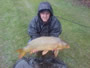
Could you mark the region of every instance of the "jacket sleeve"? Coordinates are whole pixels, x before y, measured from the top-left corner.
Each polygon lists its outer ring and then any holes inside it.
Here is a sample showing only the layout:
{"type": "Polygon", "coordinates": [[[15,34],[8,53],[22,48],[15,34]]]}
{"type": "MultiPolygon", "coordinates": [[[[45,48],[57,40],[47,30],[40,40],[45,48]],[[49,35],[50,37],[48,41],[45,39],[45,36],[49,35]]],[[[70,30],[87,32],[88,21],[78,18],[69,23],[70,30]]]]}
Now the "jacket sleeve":
{"type": "Polygon", "coordinates": [[[35,17],[30,23],[28,29],[28,33],[31,38],[31,40],[36,38],[40,36],[38,32],[37,31],[36,26],[35,17]]]}
{"type": "Polygon", "coordinates": [[[61,24],[57,18],[53,25],[51,29],[50,36],[60,37],[58,36],[61,34],[62,30],[61,24]]]}

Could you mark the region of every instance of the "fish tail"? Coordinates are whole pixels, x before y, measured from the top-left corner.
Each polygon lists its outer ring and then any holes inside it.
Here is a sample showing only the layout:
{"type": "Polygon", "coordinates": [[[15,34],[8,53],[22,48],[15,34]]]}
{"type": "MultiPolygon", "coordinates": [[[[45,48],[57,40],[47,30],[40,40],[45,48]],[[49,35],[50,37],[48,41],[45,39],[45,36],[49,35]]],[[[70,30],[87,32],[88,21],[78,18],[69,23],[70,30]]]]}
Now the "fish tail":
{"type": "Polygon", "coordinates": [[[22,49],[17,49],[19,50],[15,51],[19,53],[19,59],[20,59],[27,53],[22,49]]]}

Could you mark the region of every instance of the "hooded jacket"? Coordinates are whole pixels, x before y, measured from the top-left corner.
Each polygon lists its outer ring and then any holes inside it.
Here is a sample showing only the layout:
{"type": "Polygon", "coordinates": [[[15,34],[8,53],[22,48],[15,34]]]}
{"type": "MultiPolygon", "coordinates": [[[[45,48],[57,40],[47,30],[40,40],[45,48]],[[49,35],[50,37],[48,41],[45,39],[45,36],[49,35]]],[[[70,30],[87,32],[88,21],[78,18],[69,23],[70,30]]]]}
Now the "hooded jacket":
{"type": "Polygon", "coordinates": [[[61,24],[57,18],[53,15],[53,10],[51,6],[48,2],[41,2],[39,6],[37,16],[35,16],[32,20],[29,25],[28,32],[28,33],[31,38],[31,40],[41,36],[53,36],[58,37],[61,33],[62,31],[61,24]],[[48,23],[43,23],[43,21],[41,19],[39,14],[41,13],[39,12],[43,10],[49,10],[49,11],[51,15],[48,21],[46,22],[48,23]]]}

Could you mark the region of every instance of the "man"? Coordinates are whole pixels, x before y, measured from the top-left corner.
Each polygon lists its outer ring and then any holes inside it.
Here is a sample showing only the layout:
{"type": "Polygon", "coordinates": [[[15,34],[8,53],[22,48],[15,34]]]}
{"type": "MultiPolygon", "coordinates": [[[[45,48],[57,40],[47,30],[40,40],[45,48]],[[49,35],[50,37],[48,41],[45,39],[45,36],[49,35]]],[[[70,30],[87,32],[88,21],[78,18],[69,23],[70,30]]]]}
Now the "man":
{"type": "MultiPolygon", "coordinates": [[[[59,37],[60,33],[61,35],[62,30],[61,29],[61,25],[59,21],[53,14],[53,10],[50,4],[51,3],[45,2],[41,2],[39,6],[37,16],[35,17],[34,18],[30,23],[28,30],[28,34],[30,35],[31,39],[28,41],[30,41],[38,37],[43,36],[52,36],[59,37]]],[[[39,52],[38,51],[37,56],[41,56],[41,52],[39,52]]],[[[51,55],[55,55],[53,53],[49,52],[50,57],[51,55]]]]}
{"type": "Polygon", "coordinates": [[[48,2],[41,2],[39,6],[37,16],[35,17],[34,18],[30,23],[29,27],[28,32],[31,38],[31,40],[41,36],[52,36],[59,37],[60,33],[61,35],[62,30],[61,29],[61,25],[59,21],[53,14],[53,10],[51,6],[48,2]]]}
{"type": "MultiPolygon", "coordinates": [[[[61,25],[59,21],[53,14],[53,10],[51,6],[48,2],[41,2],[39,6],[37,16],[33,17],[35,18],[31,20],[33,21],[31,21],[28,29],[28,34],[30,35],[31,39],[30,38],[29,42],[34,39],[41,36],[52,36],[59,37],[60,33],[61,35],[62,30],[61,29],[61,25]]],[[[23,61],[22,58],[19,62],[18,61],[14,67],[15,68],[33,68],[31,64],[30,66],[31,62],[33,61],[29,61],[30,63],[29,65],[24,59],[23,61]]],[[[47,54],[50,56],[53,56],[53,52],[51,52],[47,54]]],[[[41,56],[41,52],[38,52],[37,55],[38,56],[40,57],[41,56]]]]}

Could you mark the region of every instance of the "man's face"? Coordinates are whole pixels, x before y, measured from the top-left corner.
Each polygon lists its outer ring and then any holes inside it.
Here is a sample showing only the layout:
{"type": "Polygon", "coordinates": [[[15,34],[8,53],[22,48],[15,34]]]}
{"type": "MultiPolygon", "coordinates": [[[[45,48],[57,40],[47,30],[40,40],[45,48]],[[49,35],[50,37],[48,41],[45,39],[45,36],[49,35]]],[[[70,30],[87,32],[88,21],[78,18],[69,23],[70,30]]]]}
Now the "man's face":
{"type": "Polygon", "coordinates": [[[40,11],[40,16],[43,22],[47,22],[50,16],[50,12],[48,11],[42,11],[41,13],[40,11]]]}

